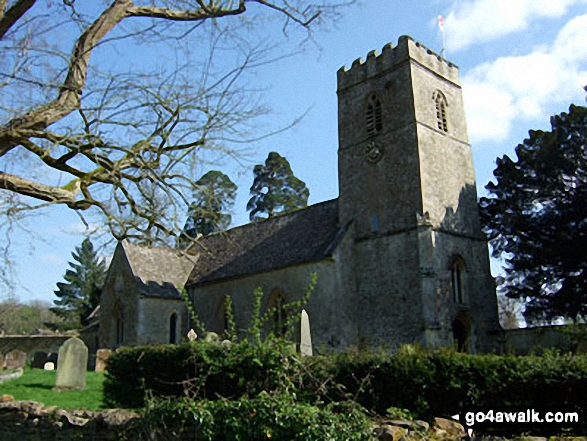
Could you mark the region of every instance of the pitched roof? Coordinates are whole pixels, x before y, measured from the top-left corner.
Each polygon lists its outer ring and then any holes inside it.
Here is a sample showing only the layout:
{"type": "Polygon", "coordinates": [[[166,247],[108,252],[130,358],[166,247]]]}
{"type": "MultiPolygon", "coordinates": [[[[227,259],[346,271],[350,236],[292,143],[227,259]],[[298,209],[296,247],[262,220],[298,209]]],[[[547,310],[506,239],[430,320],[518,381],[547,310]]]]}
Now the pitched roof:
{"type": "Polygon", "coordinates": [[[331,256],[345,229],[338,225],[338,200],[334,199],[262,221],[255,222],[220,233],[202,237],[190,248],[190,253],[197,253],[199,257],[189,277],[187,285],[197,285],[286,267],[298,264],[315,261],[331,256]]]}
{"type": "Polygon", "coordinates": [[[185,285],[189,275],[198,256],[191,256],[181,251],[165,248],[136,245],[125,240],[120,243],[124,250],[134,275],[138,283],[139,293],[144,296],[177,299],[181,298],[178,288],[185,285]]]}

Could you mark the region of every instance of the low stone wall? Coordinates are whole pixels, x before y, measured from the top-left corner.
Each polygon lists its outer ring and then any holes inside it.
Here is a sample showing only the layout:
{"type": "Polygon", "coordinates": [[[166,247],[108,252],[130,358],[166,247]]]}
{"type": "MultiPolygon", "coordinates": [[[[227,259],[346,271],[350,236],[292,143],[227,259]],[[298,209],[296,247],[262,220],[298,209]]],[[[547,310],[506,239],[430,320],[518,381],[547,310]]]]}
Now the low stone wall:
{"type": "Polygon", "coordinates": [[[0,440],[5,441],[33,441],[58,440],[62,441],[77,440],[87,440],[116,441],[122,439],[135,440],[148,439],[140,434],[139,418],[137,414],[124,410],[112,409],[98,412],[76,411],[69,412],[53,407],[45,407],[40,403],[29,401],[12,401],[0,403],[0,440]]]}
{"type": "Polygon", "coordinates": [[[575,350],[579,352],[585,353],[585,345],[581,345],[577,347],[569,340],[569,335],[565,332],[566,326],[543,326],[541,327],[523,328],[504,331],[502,340],[503,350],[502,352],[506,354],[511,353],[518,355],[526,355],[530,353],[542,353],[544,349],[555,349],[567,352],[575,350]]]}
{"type": "Polygon", "coordinates": [[[0,336],[0,354],[6,354],[11,351],[16,349],[27,353],[27,357],[30,361],[35,352],[57,353],[63,343],[74,335],[12,335],[0,336]]]}

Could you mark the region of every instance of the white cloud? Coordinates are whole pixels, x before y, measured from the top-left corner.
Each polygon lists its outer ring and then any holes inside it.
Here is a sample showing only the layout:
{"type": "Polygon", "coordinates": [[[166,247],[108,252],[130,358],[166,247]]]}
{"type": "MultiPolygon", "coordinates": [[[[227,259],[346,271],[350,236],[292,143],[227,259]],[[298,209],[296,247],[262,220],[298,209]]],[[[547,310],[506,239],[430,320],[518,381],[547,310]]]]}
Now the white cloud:
{"type": "Polygon", "coordinates": [[[541,47],[526,55],[501,57],[492,62],[479,65],[463,76],[463,90],[471,137],[472,142],[505,140],[515,119],[530,121],[544,114],[552,104],[570,103],[585,95],[582,88],[587,82],[587,14],[573,18],[566,24],[550,47],[541,47]]]}
{"type": "Polygon", "coordinates": [[[449,13],[445,19],[445,30],[448,50],[454,52],[465,49],[473,44],[490,42],[509,34],[526,30],[533,20],[541,18],[555,18],[564,16],[570,7],[576,4],[587,3],[587,0],[467,0],[459,3],[455,11],[449,13]]]}

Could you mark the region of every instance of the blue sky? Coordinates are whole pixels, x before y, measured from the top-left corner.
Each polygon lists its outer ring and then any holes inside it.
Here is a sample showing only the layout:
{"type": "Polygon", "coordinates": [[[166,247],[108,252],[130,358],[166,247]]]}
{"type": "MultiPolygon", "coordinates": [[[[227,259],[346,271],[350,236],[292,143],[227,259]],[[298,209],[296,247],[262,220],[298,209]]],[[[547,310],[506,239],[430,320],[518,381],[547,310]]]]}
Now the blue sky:
{"type": "MultiPolygon", "coordinates": [[[[472,144],[479,195],[484,193],[483,186],[491,179],[496,157],[512,153],[516,145],[526,137],[529,129],[549,129],[549,116],[567,110],[571,103],[586,104],[583,86],[587,85],[587,0],[363,0],[362,5],[347,10],[337,24],[315,34],[316,46],[310,44],[298,54],[257,70],[254,78],[264,90],[263,96],[272,111],[265,121],[271,127],[281,127],[305,113],[304,118],[294,128],[248,146],[250,153],[243,164],[227,163],[223,168],[239,187],[233,220],[235,226],[247,222],[248,214],[245,209],[253,176],[252,165],[263,162],[271,150],[277,151],[288,159],[295,174],[308,185],[311,204],[337,197],[337,116],[336,71],[374,49],[380,50],[388,41],[396,44],[400,35],[408,35],[439,53],[443,42],[436,20],[440,13],[445,19],[446,58],[459,66],[464,95],[470,140],[472,144]]],[[[27,221],[28,231],[18,230],[11,236],[16,288],[13,294],[20,302],[38,299],[52,301],[56,283],[62,280],[73,250],[83,240],[85,228],[77,215],[65,208],[53,207],[27,221]]],[[[106,256],[112,251],[111,247],[100,251],[106,256]]],[[[8,290],[0,291],[0,299],[8,295],[8,290]]]]}

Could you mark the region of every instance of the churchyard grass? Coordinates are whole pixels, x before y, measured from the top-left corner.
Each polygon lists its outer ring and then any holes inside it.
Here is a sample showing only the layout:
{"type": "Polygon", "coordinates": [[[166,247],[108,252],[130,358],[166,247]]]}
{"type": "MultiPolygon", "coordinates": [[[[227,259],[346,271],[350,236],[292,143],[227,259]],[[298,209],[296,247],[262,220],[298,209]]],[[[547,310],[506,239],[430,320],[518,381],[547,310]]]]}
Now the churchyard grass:
{"type": "Polygon", "coordinates": [[[87,372],[86,381],[86,389],[82,391],[70,390],[66,390],[60,391],[54,390],[56,379],[56,371],[46,371],[38,369],[25,368],[24,374],[20,377],[0,384],[0,395],[6,394],[11,395],[17,400],[28,400],[40,402],[47,406],[56,406],[67,410],[80,409],[84,409],[92,411],[97,410],[102,406],[102,386],[104,378],[104,373],[100,372],[87,372]]]}

